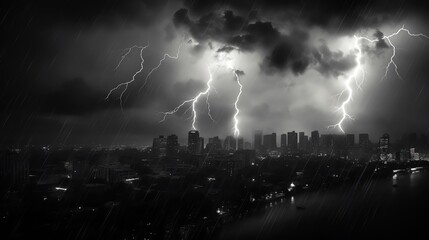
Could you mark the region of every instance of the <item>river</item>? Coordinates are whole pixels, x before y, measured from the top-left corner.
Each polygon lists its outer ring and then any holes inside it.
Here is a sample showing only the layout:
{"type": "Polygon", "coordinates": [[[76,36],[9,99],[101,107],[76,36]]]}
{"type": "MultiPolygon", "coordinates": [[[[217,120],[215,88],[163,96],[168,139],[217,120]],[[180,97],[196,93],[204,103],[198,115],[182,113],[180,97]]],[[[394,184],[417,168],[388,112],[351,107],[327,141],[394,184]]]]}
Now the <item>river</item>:
{"type": "Polygon", "coordinates": [[[414,239],[429,239],[429,171],[409,173],[390,178],[376,179],[358,184],[344,186],[339,188],[315,192],[302,193],[297,196],[277,202],[237,222],[224,226],[219,236],[220,239],[291,239],[295,237],[301,239],[414,239]]]}

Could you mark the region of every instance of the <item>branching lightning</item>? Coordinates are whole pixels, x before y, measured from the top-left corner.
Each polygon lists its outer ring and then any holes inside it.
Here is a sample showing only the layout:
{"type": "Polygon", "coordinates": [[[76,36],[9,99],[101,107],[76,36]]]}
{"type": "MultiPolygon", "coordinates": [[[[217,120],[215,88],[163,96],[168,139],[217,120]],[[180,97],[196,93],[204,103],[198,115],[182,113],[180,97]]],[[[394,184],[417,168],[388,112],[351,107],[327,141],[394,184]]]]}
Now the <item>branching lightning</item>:
{"type": "Polygon", "coordinates": [[[361,89],[361,86],[365,78],[365,71],[361,62],[362,58],[362,50],[360,44],[361,41],[366,41],[370,43],[375,43],[384,40],[392,47],[392,54],[390,57],[390,59],[385,68],[385,72],[383,78],[386,79],[389,71],[392,66],[394,67],[394,70],[399,79],[403,79],[399,73],[398,66],[395,61],[396,53],[396,46],[392,43],[391,38],[396,36],[403,31],[412,37],[421,37],[429,39],[428,36],[421,33],[412,33],[407,29],[403,26],[395,32],[389,35],[386,35],[380,38],[372,39],[366,37],[362,37],[354,36],[355,41],[354,44],[357,51],[356,57],[357,63],[356,67],[353,70],[348,78],[344,81],[345,87],[341,92],[338,98],[339,99],[347,92],[347,99],[343,100],[341,104],[337,109],[337,111],[340,111],[342,116],[339,122],[333,125],[328,126],[328,128],[333,128],[337,127],[341,132],[345,133],[344,129],[342,125],[346,119],[353,119],[347,110],[347,106],[352,100],[353,95],[352,80],[354,80],[358,88],[361,89]],[[361,72],[361,81],[358,81],[359,72],[361,72]]]}
{"type": "MultiPolygon", "coordinates": [[[[149,42],[146,46],[139,46],[135,45],[131,47],[124,50],[124,54],[122,55],[120,60],[114,70],[115,71],[120,67],[124,59],[130,54],[133,49],[140,49],[140,67],[133,75],[131,79],[131,80],[119,84],[115,87],[110,90],[105,99],[105,100],[109,100],[110,97],[112,93],[122,87],[124,88],[121,92],[119,97],[121,110],[123,110],[123,96],[126,91],[127,91],[129,84],[135,81],[137,76],[138,75],[142,72],[144,68],[144,64],[143,51],[145,49],[149,46],[149,42]]],[[[151,69],[145,78],[144,83],[140,89],[141,90],[147,83],[149,78],[152,74],[154,72],[161,66],[163,61],[165,61],[167,57],[171,59],[175,59],[177,60],[179,58],[180,50],[183,44],[183,41],[179,46],[177,52],[175,56],[172,56],[168,54],[164,54],[162,59],[160,60],[158,65],[151,69]]]]}
{"type": "MultiPolygon", "coordinates": [[[[200,92],[192,98],[184,101],[169,112],[162,112],[163,116],[160,122],[164,122],[168,116],[176,113],[186,105],[190,104],[189,108],[184,113],[184,114],[191,110],[193,111],[189,119],[192,119],[192,129],[196,131],[196,123],[198,114],[197,109],[197,105],[199,100],[202,96],[206,96],[205,101],[207,108],[207,114],[214,123],[215,121],[211,113],[211,107],[209,99],[210,93],[212,89],[217,93],[216,89],[212,85],[213,78],[210,66],[208,66],[208,70],[209,78],[206,84],[207,86],[205,90],[200,92]]],[[[121,110],[123,110],[123,95],[128,89],[129,84],[133,83],[138,75],[143,71],[145,59],[143,57],[143,51],[149,46],[149,42],[146,46],[138,46],[136,45],[125,49],[118,64],[117,65],[114,70],[116,71],[121,65],[125,58],[130,54],[133,49],[140,49],[140,68],[135,72],[130,80],[119,84],[110,90],[105,99],[108,100],[114,92],[122,88],[119,97],[121,110]]],[[[231,60],[226,53],[220,53],[216,56],[218,61],[214,64],[218,67],[226,67],[232,71],[239,87],[239,91],[234,102],[235,113],[233,117],[234,123],[234,136],[238,137],[240,133],[238,116],[240,111],[238,104],[242,93],[243,86],[240,79],[240,71],[234,68],[231,60]]],[[[178,60],[183,43],[181,42],[177,50],[176,55],[164,54],[162,58],[160,59],[158,64],[149,71],[144,79],[144,83],[139,90],[140,92],[147,84],[149,79],[153,73],[161,67],[163,62],[168,58],[178,60]]],[[[194,41],[190,40],[186,43],[191,43],[194,41]]]]}
{"type": "Polygon", "coordinates": [[[170,54],[164,54],[162,60],[161,58],[158,64],[158,65],[151,69],[147,75],[146,76],[143,84],[140,88],[139,91],[141,91],[146,85],[148,81],[148,80],[153,73],[154,72],[161,67],[162,63],[166,60],[167,56],[168,58],[176,60],[179,59],[179,56],[181,48],[183,44],[183,42],[180,43],[175,56],[171,56],[170,54]]]}
{"type": "MultiPolygon", "coordinates": [[[[201,96],[206,95],[207,114],[214,123],[215,121],[211,113],[211,108],[209,100],[210,92],[213,89],[217,93],[215,88],[211,85],[213,78],[210,67],[209,65],[208,69],[209,75],[209,79],[207,82],[207,87],[204,91],[200,92],[193,98],[184,101],[179,105],[172,110],[167,112],[163,112],[163,117],[160,122],[164,122],[168,116],[176,113],[183,107],[188,104],[191,106],[183,113],[185,114],[192,108],[192,113],[190,118],[192,119],[192,129],[196,130],[197,111],[196,106],[201,96]]],[[[218,62],[210,64],[219,67],[224,67],[232,71],[235,77],[237,83],[239,87],[239,94],[238,92],[235,102],[234,100],[235,113],[233,117],[234,123],[234,136],[238,137],[240,133],[238,116],[240,111],[238,105],[242,92],[243,86],[240,80],[240,71],[234,68],[231,59],[227,53],[218,53],[216,56],[218,62]]]]}
{"type": "Polygon", "coordinates": [[[111,89],[105,99],[105,100],[109,100],[111,94],[115,91],[122,87],[124,88],[121,92],[119,97],[121,110],[123,110],[123,100],[122,98],[124,93],[127,91],[129,84],[135,81],[136,76],[142,72],[144,67],[144,63],[143,52],[149,45],[149,43],[145,46],[139,46],[135,45],[132,47],[128,48],[124,50],[125,52],[121,57],[121,58],[118,64],[115,68],[115,72],[121,65],[123,61],[133,49],[140,49],[140,55],[139,53],[140,59],[140,68],[134,73],[132,77],[129,81],[118,84],[115,88],[111,89]]]}
{"type": "Polygon", "coordinates": [[[160,122],[164,122],[165,121],[167,116],[170,115],[174,114],[178,111],[185,105],[188,103],[191,103],[192,113],[192,129],[196,131],[196,124],[197,114],[196,105],[198,101],[201,96],[205,95],[207,96],[206,101],[209,110],[208,115],[213,119],[211,116],[210,111],[210,105],[208,101],[208,95],[211,89],[211,83],[213,79],[210,67],[208,67],[209,78],[207,82],[207,87],[204,91],[200,92],[193,98],[186,100],[172,110],[167,112],[163,112],[164,116],[160,122]]]}

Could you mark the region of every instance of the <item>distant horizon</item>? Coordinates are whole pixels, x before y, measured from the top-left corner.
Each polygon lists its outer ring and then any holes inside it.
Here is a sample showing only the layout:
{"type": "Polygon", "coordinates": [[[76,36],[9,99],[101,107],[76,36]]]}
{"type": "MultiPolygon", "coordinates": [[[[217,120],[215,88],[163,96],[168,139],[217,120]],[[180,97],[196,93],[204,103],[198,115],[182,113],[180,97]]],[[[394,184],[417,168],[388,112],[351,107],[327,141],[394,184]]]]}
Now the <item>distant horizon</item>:
{"type": "MultiPolygon", "coordinates": [[[[153,139],[162,136],[166,137],[170,135],[177,135],[180,146],[187,146],[187,135],[183,136],[173,133],[169,134],[161,134],[153,136],[147,143],[140,143],[136,142],[132,143],[117,143],[113,144],[93,143],[86,144],[74,143],[58,144],[56,145],[51,143],[23,144],[17,144],[3,145],[3,148],[32,146],[40,147],[47,146],[53,146],[57,147],[59,146],[70,147],[74,146],[85,147],[99,147],[97,146],[106,147],[128,146],[137,147],[148,147],[152,146],[153,139]]],[[[393,143],[401,141],[405,135],[416,134],[417,139],[422,135],[429,137],[429,133],[410,132],[402,134],[399,138],[397,137],[393,137],[387,132],[390,138],[393,143]]],[[[336,133],[322,132],[318,130],[312,130],[315,131],[319,131],[319,136],[324,135],[344,135],[353,134],[354,138],[355,144],[358,144],[359,134],[368,134],[364,132],[360,133],[336,133]]],[[[208,139],[218,136],[220,140],[224,141],[227,136],[231,136],[238,139],[232,135],[221,136],[217,135],[209,136],[200,135],[200,137],[204,138],[206,144],[208,143],[208,139]]],[[[371,143],[377,143],[379,139],[383,134],[379,136],[373,136],[369,134],[369,139],[371,143]]],[[[250,138],[243,138],[244,142],[250,142],[253,148],[254,145],[254,135],[250,138]]],[[[280,138],[281,134],[286,134],[289,132],[284,132],[280,133],[276,132],[277,145],[280,146],[280,138]]],[[[305,132],[305,134],[310,140],[311,136],[311,132],[305,132]]],[[[270,134],[274,132],[262,132],[262,136],[270,134]]],[[[299,131],[294,131],[298,134],[299,134],[299,131]]],[[[257,129],[253,132],[256,133],[257,129]]],[[[202,133],[197,130],[200,134],[202,133]]],[[[242,138],[240,135],[239,138],[242,138]]],[[[299,143],[299,137],[298,140],[299,143]]]]}

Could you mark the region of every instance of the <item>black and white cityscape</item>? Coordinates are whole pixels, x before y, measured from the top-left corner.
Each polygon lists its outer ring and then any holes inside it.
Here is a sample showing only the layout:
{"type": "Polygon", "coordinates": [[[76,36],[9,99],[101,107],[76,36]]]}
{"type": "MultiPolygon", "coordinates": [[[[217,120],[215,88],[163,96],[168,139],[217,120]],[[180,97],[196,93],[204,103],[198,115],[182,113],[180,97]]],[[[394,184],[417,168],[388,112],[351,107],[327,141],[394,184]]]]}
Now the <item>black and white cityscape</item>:
{"type": "Polygon", "coordinates": [[[0,181],[0,239],[247,239],[428,239],[429,190],[429,29],[428,6],[421,1],[347,0],[320,1],[234,0],[185,0],[75,1],[30,0],[1,2],[0,13],[0,181]]]}

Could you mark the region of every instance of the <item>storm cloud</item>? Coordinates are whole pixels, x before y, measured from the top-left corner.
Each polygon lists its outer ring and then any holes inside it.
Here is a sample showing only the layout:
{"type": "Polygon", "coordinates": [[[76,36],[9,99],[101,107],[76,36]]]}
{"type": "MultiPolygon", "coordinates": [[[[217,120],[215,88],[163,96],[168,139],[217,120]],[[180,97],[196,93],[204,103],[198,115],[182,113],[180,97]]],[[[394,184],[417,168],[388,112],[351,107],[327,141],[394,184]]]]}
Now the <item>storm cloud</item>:
{"type": "MultiPolygon", "coordinates": [[[[162,112],[170,111],[183,101],[190,99],[207,87],[208,65],[222,65],[217,55],[228,56],[243,85],[243,93],[239,102],[241,134],[250,141],[253,130],[285,132],[291,130],[322,130],[337,120],[335,95],[342,90],[343,80],[357,64],[354,35],[379,39],[374,43],[361,42],[364,56],[360,63],[366,68],[362,91],[356,91],[350,109],[356,121],[344,123],[349,132],[368,132],[374,137],[385,131],[397,136],[406,131],[427,131],[429,117],[424,107],[428,105],[427,60],[428,43],[422,39],[407,37],[405,33],[392,40],[397,47],[396,61],[402,80],[392,70],[387,72],[387,81],[379,81],[384,77],[386,64],[392,55],[392,46],[382,38],[404,24],[414,32],[427,32],[428,22],[425,5],[417,1],[339,1],[219,0],[207,1],[199,0],[165,1],[154,0],[62,1],[43,0],[39,1],[16,1],[1,3],[0,27],[2,32],[0,48],[0,71],[2,75],[0,101],[2,107],[0,144],[14,142],[25,144],[32,142],[51,143],[64,134],[64,143],[102,142],[106,144],[133,143],[148,144],[155,135],[175,133],[183,138],[190,128],[188,105],[161,124],[162,112]],[[129,81],[140,65],[138,52],[131,52],[118,69],[114,70],[125,48],[135,45],[143,45],[149,42],[151,46],[144,50],[144,68],[124,94],[123,109],[121,109],[118,98],[123,88],[113,93],[109,101],[105,100],[107,92],[121,82],[129,81]],[[153,74],[144,88],[140,89],[147,73],[156,65],[165,53],[173,55],[185,40],[178,60],[166,59],[158,71],[153,74]],[[69,129],[66,135],[60,129],[69,129]]],[[[213,68],[213,90],[208,97],[215,123],[208,118],[205,98],[198,103],[197,127],[205,137],[231,135],[233,107],[238,88],[230,68],[213,68]]]]}

